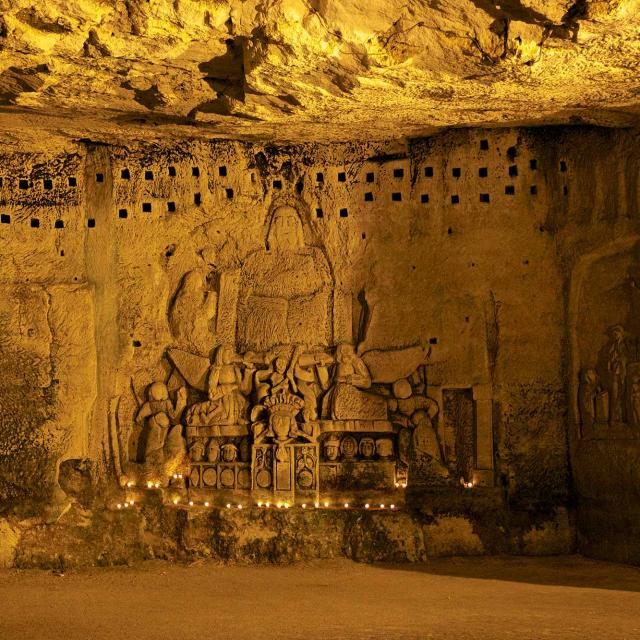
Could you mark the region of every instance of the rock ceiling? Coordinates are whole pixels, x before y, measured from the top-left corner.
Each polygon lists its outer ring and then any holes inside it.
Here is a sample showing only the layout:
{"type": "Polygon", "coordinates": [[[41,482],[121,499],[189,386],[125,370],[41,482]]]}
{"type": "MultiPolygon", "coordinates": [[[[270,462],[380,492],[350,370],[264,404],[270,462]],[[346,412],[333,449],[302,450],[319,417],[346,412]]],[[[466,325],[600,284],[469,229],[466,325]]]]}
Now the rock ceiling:
{"type": "Polygon", "coordinates": [[[636,126],[640,120],[640,0],[267,0],[46,0],[0,0],[0,141],[36,145],[44,139],[43,130],[62,139],[85,137],[103,141],[170,136],[290,141],[313,140],[385,139],[426,134],[441,127],[458,126],[581,122],[613,126],[636,126]]]}

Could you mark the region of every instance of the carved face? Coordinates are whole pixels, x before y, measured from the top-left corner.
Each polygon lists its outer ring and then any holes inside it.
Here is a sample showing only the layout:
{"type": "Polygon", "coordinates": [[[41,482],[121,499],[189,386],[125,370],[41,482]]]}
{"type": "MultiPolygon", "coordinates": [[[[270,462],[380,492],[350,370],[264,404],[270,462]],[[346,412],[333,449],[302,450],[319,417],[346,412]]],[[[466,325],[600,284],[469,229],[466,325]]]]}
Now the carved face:
{"type": "Polygon", "coordinates": [[[222,446],[222,457],[225,462],[232,462],[236,459],[237,455],[237,449],[235,445],[231,444],[226,444],[222,446]]]}
{"type": "Polygon", "coordinates": [[[339,454],[339,450],[338,443],[334,441],[330,441],[325,444],[324,451],[326,459],[333,461],[337,459],[339,454]]]}
{"type": "Polygon", "coordinates": [[[279,373],[284,374],[285,371],[287,366],[287,361],[286,359],[282,357],[278,357],[275,362],[275,370],[279,373]]]}
{"type": "Polygon", "coordinates": [[[271,427],[277,439],[284,440],[289,434],[291,420],[289,416],[285,415],[276,415],[271,415],[271,427]]]}
{"type": "Polygon", "coordinates": [[[304,244],[302,225],[296,210],[289,206],[283,206],[276,209],[273,216],[267,239],[268,246],[271,250],[288,251],[292,251],[302,248],[304,244]]]}
{"type": "Polygon", "coordinates": [[[337,346],[336,352],[336,357],[337,361],[341,363],[345,363],[351,361],[355,356],[355,351],[353,346],[349,344],[344,343],[337,346]]]}
{"type": "Polygon", "coordinates": [[[203,461],[204,453],[205,449],[204,444],[199,441],[192,445],[189,451],[189,455],[191,460],[195,462],[203,461]]]}
{"type": "Polygon", "coordinates": [[[341,447],[342,454],[347,458],[352,458],[356,456],[357,450],[357,443],[355,439],[351,436],[347,436],[342,440],[341,447]]]}
{"type": "Polygon", "coordinates": [[[360,454],[365,458],[370,458],[374,455],[375,451],[375,444],[373,438],[363,438],[360,442],[359,448],[360,450],[360,454]]]}
{"type": "Polygon", "coordinates": [[[207,447],[207,460],[210,462],[217,462],[220,452],[220,448],[219,443],[215,440],[211,440],[207,447]]]}
{"type": "Polygon", "coordinates": [[[149,396],[150,400],[157,401],[166,400],[168,397],[168,390],[165,384],[160,382],[154,382],[149,388],[149,396]]]}

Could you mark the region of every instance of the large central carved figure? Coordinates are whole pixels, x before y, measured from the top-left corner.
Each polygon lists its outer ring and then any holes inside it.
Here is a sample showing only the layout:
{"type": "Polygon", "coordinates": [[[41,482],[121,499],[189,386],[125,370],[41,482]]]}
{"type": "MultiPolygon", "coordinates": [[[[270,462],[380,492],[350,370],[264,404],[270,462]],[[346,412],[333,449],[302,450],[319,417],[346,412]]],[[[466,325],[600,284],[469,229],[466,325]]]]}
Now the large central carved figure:
{"type": "Polygon", "coordinates": [[[305,245],[301,220],[296,210],[289,206],[280,206],[274,212],[268,230],[265,248],[257,250],[246,258],[242,269],[237,319],[237,337],[239,350],[267,350],[277,345],[300,343],[317,346],[331,345],[332,335],[332,279],[328,263],[320,248],[305,245]]]}

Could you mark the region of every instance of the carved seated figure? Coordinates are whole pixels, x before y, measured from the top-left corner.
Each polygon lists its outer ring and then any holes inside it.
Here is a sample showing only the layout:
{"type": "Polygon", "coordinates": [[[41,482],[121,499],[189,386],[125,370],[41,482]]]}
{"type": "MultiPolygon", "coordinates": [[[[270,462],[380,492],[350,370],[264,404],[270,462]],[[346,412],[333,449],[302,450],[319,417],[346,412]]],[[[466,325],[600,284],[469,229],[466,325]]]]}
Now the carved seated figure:
{"type": "Polygon", "coordinates": [[[226,344],[218,347],[213,365],[210,367],[207,378],[208,400],[194,405],[189,408],[186,419],[188,424],[194,426],[246,424],[247,401],[245,397],[251,392],[251,379],[254,371],[252,363],[246,363],[244,373],[241,368],[243,361],[231,345],[226,344]]]}
{"type": "Polygon", "coordinates": [[[387,416],[387,404],[384,398],[364,391],[371,387],[371,378],[364,362],[355,352],[354,346],[347,344],[339,344],[336,350],[334,384],[324,398],[322,416],[335,420],[385,420],[387,416]]]}
{"type": "Polygon", "coordinates": [[[148,399],[140,408],[136,416],[136,422],[147,427],[142,436],[144,440],[144,462],[148,472],[155,471],[165,476],[169,475],[182,464],[186,449],[185,441],[182,435],[182,427],[179,423],[183,411],[186,405],[187,390],[183,387],[178,390],[175,404],[170,400],[167,386],[161,382],[153,382],[148,389],[148,399]]]}

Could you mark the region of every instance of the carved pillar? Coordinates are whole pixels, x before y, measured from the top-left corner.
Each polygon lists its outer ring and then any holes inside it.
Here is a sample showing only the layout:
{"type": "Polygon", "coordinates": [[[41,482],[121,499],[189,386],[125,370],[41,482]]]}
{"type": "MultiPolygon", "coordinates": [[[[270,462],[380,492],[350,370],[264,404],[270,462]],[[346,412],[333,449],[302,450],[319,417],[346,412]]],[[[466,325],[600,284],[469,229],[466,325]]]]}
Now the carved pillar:
{"type": "Polygon", "coordinates": [[[490,384],[473,385],[473,397],[475,405],[476,431],[476,461],[473,476],[473,484],[492,486],[494,482],[493,459],[493,436],[492,419],[493,411],[492,388],[490,384]]]}

